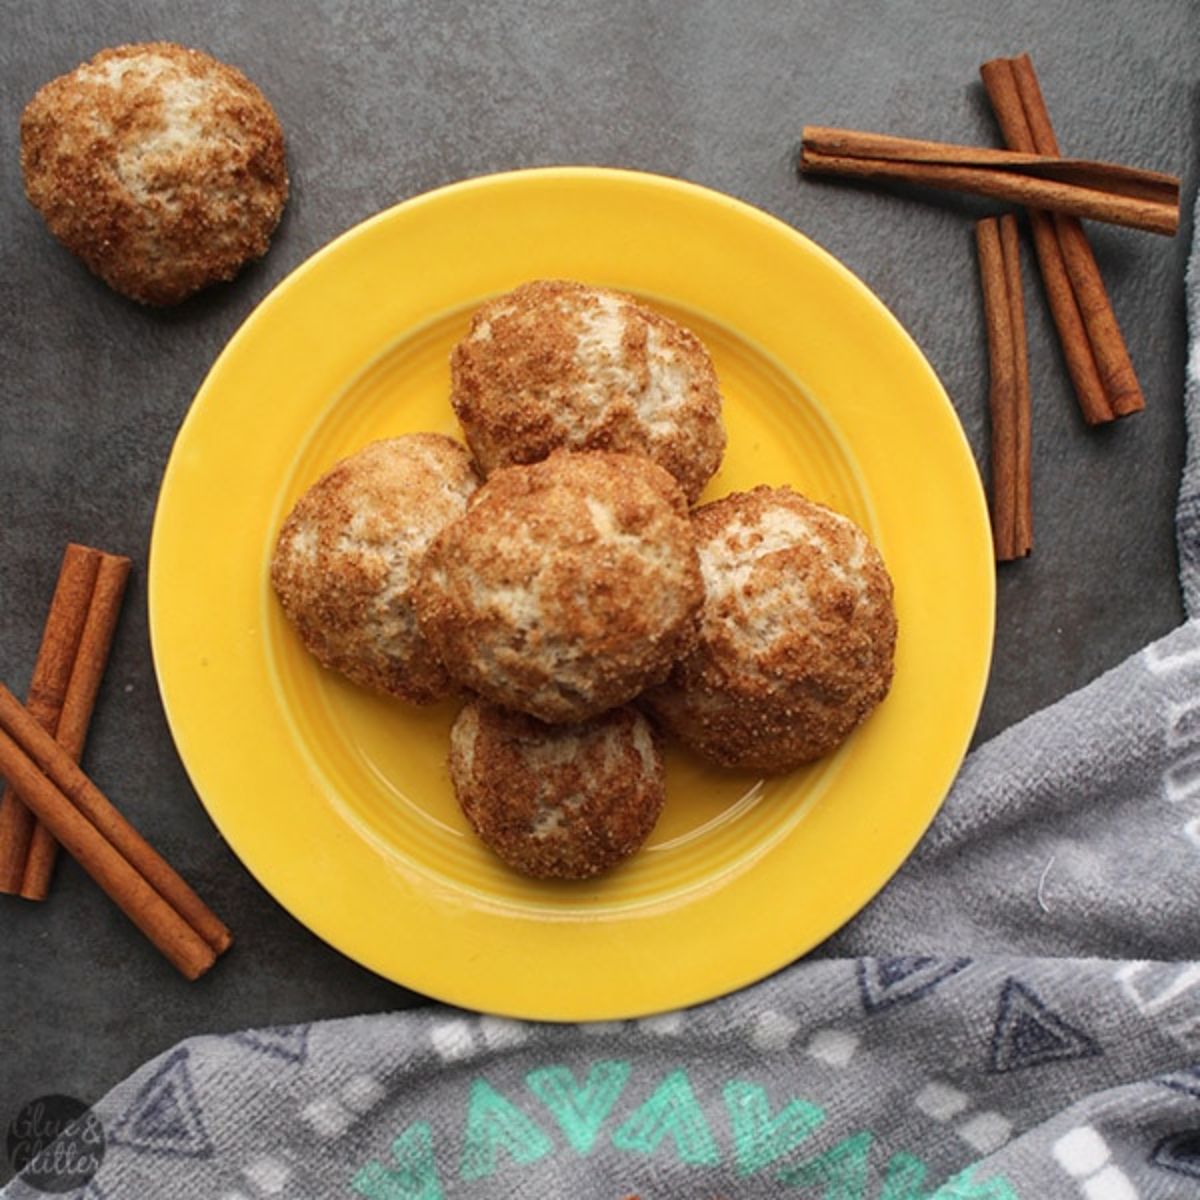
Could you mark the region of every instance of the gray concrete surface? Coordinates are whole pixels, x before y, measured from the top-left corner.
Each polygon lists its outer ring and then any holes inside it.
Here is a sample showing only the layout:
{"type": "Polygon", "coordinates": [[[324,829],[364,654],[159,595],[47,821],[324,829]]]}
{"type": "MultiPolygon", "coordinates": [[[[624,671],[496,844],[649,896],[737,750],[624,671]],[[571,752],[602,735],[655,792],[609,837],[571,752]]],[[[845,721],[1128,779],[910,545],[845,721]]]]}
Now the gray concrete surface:
{"type": "MultiPolygon", "coordinates": [[[[157,486],[178,425],[215,354],[266,292],[305,257],[364,216],[435,185],[500,169],[555,163],[611,164],[674,175],[734,194],[795,225],[842,260],[881,296],[925,351],[953,399],[978,461],[986,460],[985,353],[969,220],[989,206],[942,195],[798,179],[794,165],[802,124],[825,123],[964,141],[997,138],[976,73],[984,58],[1031,50],[1065,149],[1182,173],[1189,211],[1193,193],[1200,36],[1193,0],[1017,0],[1004,4],[839,0],[561,4],[444,0],[350,3],[4,0],[0,89],[0,680],[24,690],[63,543],[73,538],[130,554],[137,564],[86,760],[148,836],[216,906],[240,936],[236,949],[200,984],[185,986],[70,861],[62,864],[50,904],[0,903],[0,1128],[23,1101],[56,1090],[92,1100],[146,1057],[189,1034],[406,1006],[421,1000],[357,967],[309,934],[262,892],[215,833],[180,766],[158,701],[146,629],[145,566],[157,486]],[[144,310],[113,295],[57,246],[23,198],[17,155],[18,113],[39,85],[106,45],[158,37],[194,44],[245,69],[275,104],[287,132],[294,193],[270,254],[238,279],[167,313],[144,310]]],[[[1027,291],[1035,404],[1036,555],[1000,571],[995,665],[976,738],[986,737],[1092,678],[1180,620],[1171,511],[1184,448],[1181,403],[1185,342],[1182,284],[1191,217],[1175,240],[1101,227],[1092,238],[1148,399],[1148,411],[1116,427],[1088,432],[1078,415],[1037,283],[1027,291]]]]}

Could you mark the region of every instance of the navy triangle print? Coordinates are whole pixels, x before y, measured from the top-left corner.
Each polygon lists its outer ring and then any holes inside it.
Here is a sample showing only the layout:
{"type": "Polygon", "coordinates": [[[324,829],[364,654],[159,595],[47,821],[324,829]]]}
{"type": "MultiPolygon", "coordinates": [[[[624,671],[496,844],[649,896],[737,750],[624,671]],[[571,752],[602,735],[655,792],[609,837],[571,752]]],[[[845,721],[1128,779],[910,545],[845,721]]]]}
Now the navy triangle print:
{"type": "Polygon", "coordinates": [[[1100,1055],[1102,1051],[1098,1043],[1084,1031],[1051,1010],[1029,987],[1010,977],[1006,982],[1001,995],[991,1043],[990,1071],[999,1073],[1039,1066],[1047,1063],[1071,1061],[1100,1055]]]}
{"type": "Polygon", "coordinates": [[[1158,1144],[1152,1156],[1152,1161],[1158,1165],[1176,1173],[1200,1180],[1200,1128],[1169,1136],[1158,1144]]]}
{"type": "Polygon", "coordinates": [[[131,1105],[117,1123],[109,1136],[109,1142],[137,1150],[186,1158],[210,1158],[215,1150],[204,1126],[201,1109],[196,1097],[189,1070],[187,1048],[180,1048],[170,1054],[138,1092],[131,1105]]]}
{"type": "Polygon", "coordinates": [[[1191,1068],[1160,1077],[1157,1082],[1166,1087],[1200,1099],[1200,1066],[1191,1068]]]}
{"type": "Polygon", "coordinates": [[[233,1035],[234,1039],[256,1050],[293,1064],[303,1063],[307,1057],[310,1026],[306,1025],[270,1027],[257,1030],[244,1031],[233,1035]]]}
{"type": "Polygon", "coordinates": [[[930,956],[899,956],[883,958],[860,959],[858,963],[858,979],[860,995],[865,1012],[872,1014],[900,1004],[909,1003],[927,995],[947,979],[969,966],[972,960],[968,958],[956,958],[948,959],[930,956]]]}

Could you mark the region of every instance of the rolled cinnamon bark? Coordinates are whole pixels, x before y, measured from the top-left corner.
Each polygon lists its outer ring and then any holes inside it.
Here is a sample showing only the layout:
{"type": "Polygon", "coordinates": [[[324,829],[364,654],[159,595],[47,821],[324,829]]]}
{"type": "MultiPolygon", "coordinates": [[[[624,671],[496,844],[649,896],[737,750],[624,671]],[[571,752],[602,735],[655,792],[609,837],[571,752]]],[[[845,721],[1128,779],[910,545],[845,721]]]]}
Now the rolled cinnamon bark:
{"type": "Polygon", "coordinates": [[[6,687],[0,684],[0,770],[31,810],[158,949],[190,980],[204,973],[232,942],[231,932],[115,808],[70,757],[36,721],[6,687]]]}
{"type": "MultiPolygon", "coordinates": [[[[104,673],[131,565],[129,558],[101,553],[90,603],[55,731],[55,739],[76,762],[82,755],[98,690],[104,673]]],[[[19,893],[26,899],[41,900],[46,899],[57,853],[57,842],[42,823],[35,826],[29,846],[19,893]]]]}
{"type": "Polygon", "coordinates": [[[1027,555],[1032,547],[1031,476],[1029,390],[1016,218],[1008,214],[999,218],[985,218],[976,224],[976,239],[988,345],[989,369],[989,407],[991,419],[991,476],[993,536],[996,561],[1007,561],[1027,555]]]}
{"type": "MultiPolygon", "coordinates": [[[[95,698],[103,675],[131,564],[129,559],[73,543],[66,548],[33,673],[27,708],[77,761],[82,754],[95,698]]],[[[39,901],[47,896],[56,854],[56,842],[10,787],[0,801],[0,891],[39,901]]]]}
{"type": "MultiPolygon", "coordinates": [[[[42,639],[33,671],[27,700],[29,711],[51,734],[56,731],[74,668],[102,556],[98,550],[72,543],[66,547],[44,628],[42,639]]],[[[0,893],[20,894],[37,819],[9,786],[0,799],[0,893]]]]}
{"type": "Polygon", "coordinates": [[[1112,163],[1066,158],[1040,148],[1027,152],[1008,151],[819,126],[807,126],[802,130],[801,169],[810,172],[889,179],[970,193],[1172,236],[1179,225],[1179,179],[1173,176],[1112,163]]]}
{"type": "MultiPolygon", "coordinates": [[[[1084,419],[1090,424],[1101,424],[1144,408],[1144,398],[1087,236],[1077,218],[1047,214],[1031,208],[1031,225],[1047,298],[1084,419]]],[[[981,75],[1004,139],[1013,150],[1058,156],[1059,146],[1031,59],[1025,53],[1015,58],[990,60],[981,66],[981,75]]]]}

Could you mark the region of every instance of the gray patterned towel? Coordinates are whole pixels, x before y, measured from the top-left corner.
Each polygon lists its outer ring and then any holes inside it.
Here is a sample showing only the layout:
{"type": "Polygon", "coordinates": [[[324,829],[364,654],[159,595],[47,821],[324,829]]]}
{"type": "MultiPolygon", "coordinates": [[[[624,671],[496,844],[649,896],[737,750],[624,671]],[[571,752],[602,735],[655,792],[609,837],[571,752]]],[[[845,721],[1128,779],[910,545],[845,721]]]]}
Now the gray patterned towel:
{"type": "MultiPolygon", "coordinates": [[[[374,1200],[688,1198],[808,1197],[814,1200],[1196,1200],[1200,1195],[1200,258],[1194,248],[1188,283],[1192,341],[1187,397],[1190,449],[1179,505],[1181,580],[1190,620],[1091,685],[1011,729],[973,754],[918,852],[873,904],[817,954],[761,984],[696,1009],[630,1022],[575,1026],[522,1024],[440,1008],[192,1039],[149,1063],[102,1099],[72,1148],[101,1162],[87,1199],[368,1197],[374,1200]]],[[[17,1200],[45,1194],[17,1180],[2,1195],[17,1200]]]]}

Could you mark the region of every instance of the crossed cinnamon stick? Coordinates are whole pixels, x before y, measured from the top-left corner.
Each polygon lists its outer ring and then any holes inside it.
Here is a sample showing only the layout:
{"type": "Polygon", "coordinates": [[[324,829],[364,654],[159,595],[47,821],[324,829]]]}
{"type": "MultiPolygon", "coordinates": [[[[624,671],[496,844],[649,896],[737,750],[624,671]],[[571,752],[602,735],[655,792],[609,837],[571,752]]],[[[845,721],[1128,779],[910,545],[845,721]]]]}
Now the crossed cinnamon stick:
{"type": "Polygon", "coordinates": [[[800,166],[803,171],[888,179],[967,192],[1026,206],[1047,297],[1084,419],[1090,424],[1100,424],[1142,410],[1145,401],[1080,217],[1091,218],[1168,235],[1177,232],[1180,213],[1180,182],[1177,176],[1114,164],[1062,157],[1037,76],[1028,54],[987,61],[980,74],[1009,150],[964,146],[815,126],[803,130],[800,166]]]}
{"type": "Polygon", "coordinates": [[[1180,181],[1175,176],[1101,161],[1061,157],[1056,147],[1043,151],[1032,149],[1000,150],[819,126],[806,126],[803,131],[800,165],[807,172],[895,180],[980,195],[1171,236],[1178,230],[1180,181]]]}
{"type": "Polygon", "coordinates": [[[44,897],[56,845],[61,844],[174,966],[190,980],[202,975],[233,940],[229,931],[171,866],[152,848],[77,765],[115,624],[130,560],[74,544],[67,547],[33,675],[27,707],[0,683],[0,773],[10,784],[0,807],[0,889],[35,899],[44,897]]]}
{"type": "MultiPolygon", "coordinates": [[[[1088,239],[1078,218],[1058,212],[1051,214],[1035,206],[1029,209],[1029,221],[1049,306],[1058,331],[1066,363],[1085,421],[1098,425],[1144,409],[1144,398],[1088,239]]],[[[1032,62],[1027,53],[1014,58],[989,60],[981,66],[981,76],[1005,141],[1015,150],[1057,155],[1058,143],[1032,62]]],[[[1179,181],[1174,179],[1173,208],[1177,227],[1179,181]]]]}
{"type": "MultiPolygon", "coordinates": [[[[107,659],[131,565],[129,559],[73,543],[66,547],[32,676],[27,702],[29,711],[77,761],[83,751],[90,718],[107,659]]],[[[58,844],[9,786],[0,799],[0,891],[39,901],[47,896],[58,844]]]]}
{"type": "MultiPolygon", "coordinates": [[[[1181,183],[1176,176],[1109,163],[1062,157],[1031,58],[1025,54],[984,62],[980,73],[1008,150],[966,146],[817,126],[804,127],[800,159],[801,171],[893,180],[961,191],[1022,204],[1026,208],[1047,299],[1083,417],[1092,426],[1143,410],[1145,400],[1080,218],[1091,218],[1168,235],[1178,231],[1181,183]]],[[[1032,547],[1030,403],[1016,220],[1008,214],[976,223],[976,236],[988,338],[992,435],[992,518],[996,557],[1002,561],[1027,555],[1032,547]]]]}

